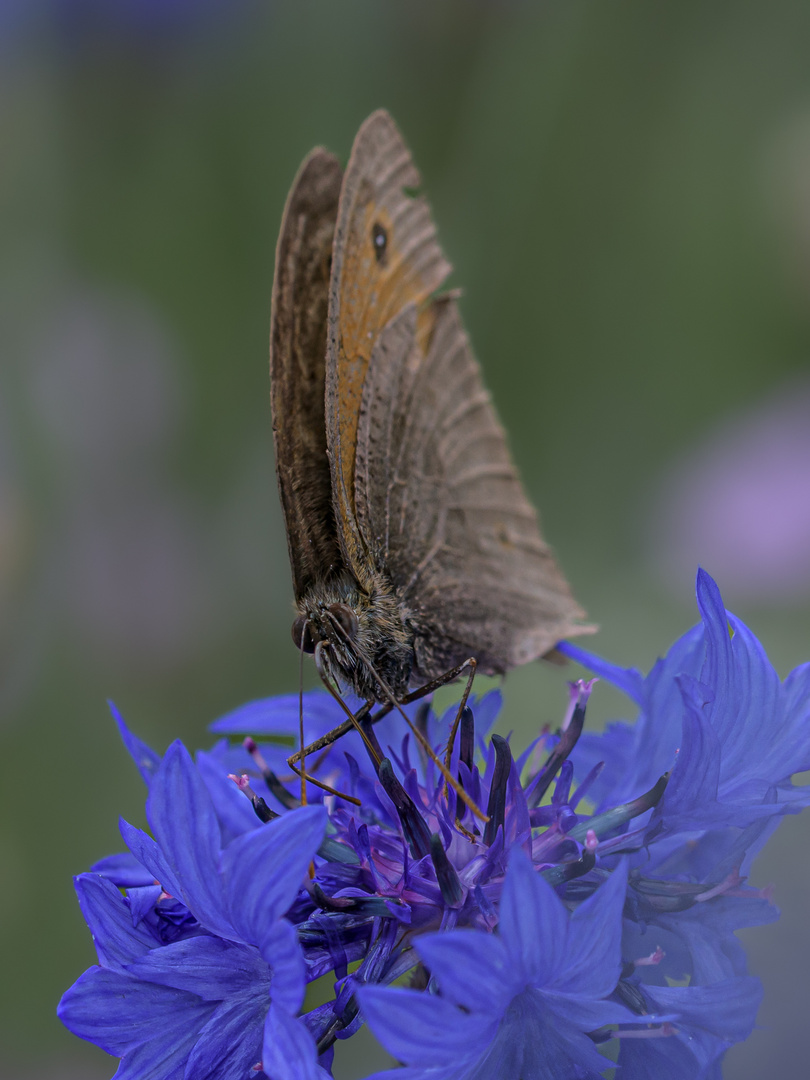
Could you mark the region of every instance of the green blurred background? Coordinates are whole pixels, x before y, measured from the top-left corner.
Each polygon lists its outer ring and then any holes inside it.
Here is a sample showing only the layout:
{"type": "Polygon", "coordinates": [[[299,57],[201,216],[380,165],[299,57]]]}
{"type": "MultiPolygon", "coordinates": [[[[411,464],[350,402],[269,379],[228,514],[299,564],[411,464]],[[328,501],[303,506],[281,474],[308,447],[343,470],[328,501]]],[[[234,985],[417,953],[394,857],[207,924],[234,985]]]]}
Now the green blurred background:
{"type": "MultiPolygon", "coordinates": [[[[117,738],[103,702],[113,697],[134,730],[161,750],[178,735],[192,746],[207,745],[206,723],[245,700],[297,687],[297,659],[289,638],[291,587],[273,472],[268,394],[267,341],[274,247],[285,194],[302,156],[318,142],[346,157],[359,122],[378,106],[392,110],[419,163],[474,344],[532,497],[581,602],[602,629],[593,646],[613,660],[646,668],[695,620],[693,579],[699,561],[717,578],[727,603],[758,632],[782,675],[810,655],[810,6],[799,0],[521,3],[516,0],[252,3],[242,0],[0,0],[0,794],[1,1076],[20,1080],[109,1077],[115,1063],[62,1030],[53,1013],[60,994],[94,958],[71,888],[71,876],[120,846],[117,817],[143,822],[143,789],[117,738]]],[[[728,1058],[725,1075],[737,1080],[805,1072],[808,869],[803,862],[810,824],[792,817],[757,864],[754,885],[775,881],[782,922],[746,934],[752,970],[766,982],[760,1029],[728,1058]]],[[[507,678],[504,729],[524,738],[562,713],[566,672],[534,665],[507,678]]],[[[366,1042],[363,1061],[343,1055],[336,1075],[348,1080],[383,1060],[366,1042]]],[[[625,710],[619,697],[600,687],[592,700],[594,722],[625,710]]]]}

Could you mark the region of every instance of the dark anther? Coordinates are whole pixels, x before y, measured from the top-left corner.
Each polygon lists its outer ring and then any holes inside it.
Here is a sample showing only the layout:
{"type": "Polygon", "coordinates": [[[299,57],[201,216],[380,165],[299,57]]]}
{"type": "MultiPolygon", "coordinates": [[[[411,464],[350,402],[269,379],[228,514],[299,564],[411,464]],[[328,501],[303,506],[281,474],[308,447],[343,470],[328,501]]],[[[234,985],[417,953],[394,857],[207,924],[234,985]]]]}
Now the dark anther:
{"type": "Polygon", "coordinates": [[[321,639],[315,628],[305,615],[299,615],[295,620],[292,627],[292,638],[296,647],[310,654],[314,652],[316,644],[321,639]]]}
{"type": "Polygon", "coordinates": [[[462,886],[455,869],[448,858],[440,836],[432,833],[430,841],[430,853],[443,899],[448,906],[455,908],[461,905],[464,895],[462,886]]]}
{"type": "Polygon", "coordinates": [[[383,262],[386,253],[387,243],[387,232],[379,223],[375,223],[372,230],[372,239],[376,258],[378,262],[383,262]]]}
{"type": "Polygon", "coordinates": [[[484,832],[484,843],[491,846],[497,835],[498,828],[504,825],[507,785],[512,763],[512,756],[508,742],[501,736],[494,734],[491,739],[491,743],[495,751],[495,762],[487,809],[488,820],[484,832]]]}
{"type": "Polygon", "coordinates": [[[297,808],[301,805],[300,800],[291,794],[284,786],[272,770],[263,770],[263,778],[267,787],[282,806],[289,810],[297,808]]]}
{"type": "Polygon", "coordinates": [[[414,725],[424,738],[429,742],[428,731],[428,720],[430,713],[431,705],[429,700],[420,703],[416,711],[414,719],[414,725]]]}
{"type": "Polygon", "coordinates": [[[596,857],[591,851],[584,851],[580,859],[550,867],[541,872],[544,879],[554,886],[560,885],[566,882],[571,881],[588,873],[596,865],[596,857]]]}
{"type": "Polygon", "coordinates": [[[705,884],[680,881],[664,881],[645,878],[635,872],[631,877],[630,884],[635,893],[655,912],[672,913],[688,910],[698,902],[698,897],[710,887],[705,884]]]}
{"type": "Polygon", "coordinates": [[[629,802],[612,808],[576,825],[569,833],[569,837],[583,844],[588,830],[592,830],[599,839],[616,832],[629,821],[657,805],[667,786],[669,773],[666,773],[644,794],[629,802]]]}
{"type": "Polygon", "coordinates": [[[391,906],[398,907],[405,907],[402,902],[394,898],[378,896],[350,897],[329,897],[316,881],[312,888],[312,896],[318,906],[323,910],[341,913],[347,913],[372,918],[376,917],[391,918],[391,906]]]}
{"type": "Polygon", "coordinates": [[[460,724],[460,753],[459,760],[465,764],[470,771],[472,770],[474,757],[475,745],[475,737],[474,718],[472,710],[468,705],[464,707],[460,724]]]}
{"type": "Polygon", "coordinates": [[[268,807],[264,799],[259,796],[253,795],[251,801],[255,813],[259,820],[266,823],[280,816],[268,807]]]}
{"type": "Polygon", "coordinates": [[[414,803],[394,774],[390,760],[384,757],[380,763],[378,773],[381,784],[394,804],[401,822],[404,834],[414,859],[420,859],[430,853],[431,835],[427,824],[414,803]]]}
{"type": "Polygon", "coordinates": [[[375,772],[379,773],[379,768],[378,764],[385,756],[370,721],[370,717],[366,716],[358,721],[364,736],[364,743],[375,772]]]}
{"type": "Polygon", "coordinates": [[[585,715],[585,707],[578,703],[575,708],[569,725],[561,735],[558,744],[550,754],[538,775],[527,790],[527,802],[530,807],[537,807],[560,768],[574,748],[581,734],[584,725],[585,715]]]}
{"type": "Polygon", "coordinates": [[[268,765],[252,737],[247,737],[244,741],[243,745],[258,767],[268,789],[285,809],[295,809],[301,805],[300,800],[290,793],[284,786],[268,765]]]}
{"type": "Polygon", "coordinates": [[[320,856],[329,862],[335,862],[344,864],[358,866],[361,861],[355,850],[348,845],[327,836],[317,850],[317,852],[320,856]]]}
{"type": "Polygon", "coordinates": [[[632,974],[635,969],[634,964],[628,964],[623,971],[620,979],[614,991],[615,996],[625,1005],[638,1015],[642,1015],[648,1011],[648,1005],[639,987],[624,980],[632,974]]]}
{"type": "Polygon", "coordinates": [[[317,1040],[316,1052],[319,1056],[325,1053],[335,1042],[340,1032],[349,1026],[360,1011],[356,999],[353,995],[349,1000],[342,1014],[334,1017],[317,1040]]]}
{"type": "Polygon", "coordinates": [[[354,610],[346,604],[337,603],[329,606],[328,610],[333,619],[335,620],[345,635],[350,640],[355,640],[359,630],[359,625],[357,616],[354,610]]]}

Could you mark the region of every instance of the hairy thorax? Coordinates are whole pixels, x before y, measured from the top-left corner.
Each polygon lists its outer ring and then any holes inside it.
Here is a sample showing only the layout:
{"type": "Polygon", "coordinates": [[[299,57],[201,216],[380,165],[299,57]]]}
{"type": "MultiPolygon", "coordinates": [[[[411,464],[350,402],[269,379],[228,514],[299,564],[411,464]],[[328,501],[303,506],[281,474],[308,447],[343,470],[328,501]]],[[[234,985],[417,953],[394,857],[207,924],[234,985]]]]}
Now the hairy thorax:
{"type": "Polygon", "coordinates": [[[385,577],[375,573],[363,589],[349,572],[345,571],[311,588],[298,602],[299,616],[293,627],[293,639],[309,653],[321,642],[320,654],[326,674],[344,690],[349,689],[365,700],[389,701],[383,683],[398,701],[407,693],[414,665],[414,633],[409,609],[397,599],[385,577]]]}

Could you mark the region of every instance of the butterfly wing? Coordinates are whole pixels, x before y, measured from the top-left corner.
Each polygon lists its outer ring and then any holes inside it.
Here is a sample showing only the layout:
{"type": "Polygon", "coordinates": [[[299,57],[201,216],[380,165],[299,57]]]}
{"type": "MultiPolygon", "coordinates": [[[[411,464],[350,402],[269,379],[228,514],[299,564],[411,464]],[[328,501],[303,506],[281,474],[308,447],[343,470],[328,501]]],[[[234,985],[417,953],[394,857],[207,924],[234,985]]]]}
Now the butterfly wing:
{"type": "Polygon", "coordinates": [[[326,379],[326,432],[331,461],[333,502],[339,543],[345,561],[361,585],[366,581],[369,553],[357,523],[354,490],[358,424],[364,384],[375,342],[384,326],[410,303],[416,306],[418,320],[430,296],[451,271],[438,243],[426,201],[413,193],[421,181],[410,154],[391,117],[383,110],[369,116],[358,132],[343,181],[335,233],[329,306],[326,379]]]}
{"type": "Polygon", "coordinates": [[[331,256],[342,174],[338,161],[324,150],[315,149],[304,161],[288,195],[277,247],[272,302],[270,349],[271,398],[277,477],[284,516],[296,598],[341,561],[332,508],[331,483],[327,454],[324,409],[326,338],[331,256]]]}
{"type": "Polygon", "coordinates": [[[357,447],[357,483],[358,523],[377,567],[386,569],[396,590],[415,614],[417,677],[430,680],[474,655],[485,673],[498,673],[548,653],[561,638],[589,631],[578,622],[583,615],[539,530],[536,514],[525,495],[452,296],[432,301],[426,350],[420,344],[420,313],[410,304],[378,335],[364,388],[357,447]]]}

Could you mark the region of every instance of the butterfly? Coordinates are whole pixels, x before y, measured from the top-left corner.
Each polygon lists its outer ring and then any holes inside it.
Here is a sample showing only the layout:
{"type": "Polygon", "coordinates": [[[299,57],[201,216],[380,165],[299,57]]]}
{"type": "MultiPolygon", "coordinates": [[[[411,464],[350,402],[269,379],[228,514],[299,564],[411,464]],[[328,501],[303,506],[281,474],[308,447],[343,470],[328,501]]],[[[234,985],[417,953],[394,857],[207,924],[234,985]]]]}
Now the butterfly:
{"type": "Polygon", "coordinates": [[[314,653],[324,680],[354,691],[364,702],[401,702],[458,675],[471,660],[478,671],[493,675],[548,654],[561,638],[591,631],[539,529],[536,513],[526,497],[459,315],[456,293],[438,293],[451,268],[443,254],[412,157],[389,113],[380,109],[360,126],[345,173],[334,155],[318,147],[304,160],[289,192],[277,247],[271,322],[271,396],[277,476],[285,523],[297,613],[292,638],[303,652],[314,653]]]}

